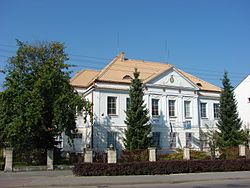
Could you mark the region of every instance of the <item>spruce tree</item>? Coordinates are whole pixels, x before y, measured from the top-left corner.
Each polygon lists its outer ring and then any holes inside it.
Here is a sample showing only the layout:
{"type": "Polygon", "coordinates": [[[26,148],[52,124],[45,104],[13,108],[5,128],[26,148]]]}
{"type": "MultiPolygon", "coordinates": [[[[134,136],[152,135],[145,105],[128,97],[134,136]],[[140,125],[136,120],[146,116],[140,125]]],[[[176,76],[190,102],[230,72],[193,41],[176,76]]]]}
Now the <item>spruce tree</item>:
{"type": "Polygon", "coordinates": [[[237,109],[237,103],[234,95],[233,88],[231,85],[230,78],[229,80],[228,75],[226,71],[224,74],[223,82],[222,80],[223,86],[223,90],[220,99],[220,106],[218,126],[219,132],[218,134],[219,136],[218,144],[220,148],[229,147],[235,147],[244,142],[243,133],[241,129],[242,122],[241,121],[238,114],[237,109]]]}
{"type": "Polygon", "coordinates": [[[127,130],[125,130],[125,138],[124,138],[126,150],[127,149],[131,150],[136,149],[145,149],[149,147],[150,146],[151,138],[149,137],[151,130],[151,125],[149,122],[148,110],[146,109],[146,105],[144,104],[143,95],[143,85],[140,79],[139,78],[140,73],[135,68],[134,75],[134,79],[133,79],[129,90],[129,94],[130,100],[128,108],[126,112],[126,118],[125,122],[127,126],[127,130]]]}

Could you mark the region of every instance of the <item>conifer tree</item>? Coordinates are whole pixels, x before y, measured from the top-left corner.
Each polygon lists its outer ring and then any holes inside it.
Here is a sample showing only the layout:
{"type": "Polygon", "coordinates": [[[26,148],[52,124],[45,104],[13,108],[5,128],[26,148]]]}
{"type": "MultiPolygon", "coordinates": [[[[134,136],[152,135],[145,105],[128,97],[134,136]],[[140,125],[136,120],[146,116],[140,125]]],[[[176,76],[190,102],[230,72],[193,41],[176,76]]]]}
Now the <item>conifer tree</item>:
{"type": "Polygon", "coordinates": [[[151,125],[149,122],[148,110],[146,109],[146,105],[144,104],[143,95],[143,85],[140,79],[139,78],[140,73],[139,73],[136,68],[134,74],[134,79],[133,79],[130,87],[129,94],[130,100],[128,108],[126,112],[126,118],[125,122],[127,126],[127,130],[125,130],[125,138],[124,138],[126,150],[127,149],[131,150],[136,149],[145,149],[149,147],[151,139],[149,135],[150,135],[151,129],[151,125]]]}
{"type": "Polygon", "coordinates": [[[220,130],[218,134],[219,136],[218,144],[220,148],[229,147],[233,147],[243,143],[244,142],[243,133],[241,129],[242,123],[239,117],[237,110],[237,103],[234,95],[233,88],[231,85],[230,78],[229,80],[228,75],[226,71],[224,74],[223,82],[222,80],[223,85],[223,89],[220,100],[220,106],[218,126],[219,130],[220,130]]]}

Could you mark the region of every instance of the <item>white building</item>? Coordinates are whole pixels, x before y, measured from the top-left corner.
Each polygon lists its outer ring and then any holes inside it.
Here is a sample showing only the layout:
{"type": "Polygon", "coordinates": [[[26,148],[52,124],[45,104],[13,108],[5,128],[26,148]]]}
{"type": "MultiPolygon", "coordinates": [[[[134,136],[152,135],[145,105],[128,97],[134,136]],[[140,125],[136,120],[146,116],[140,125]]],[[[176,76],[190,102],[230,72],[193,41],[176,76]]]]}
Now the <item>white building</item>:
{"type": "MultiPolygon", "coordinates": [[[[77,121],[78,135],[76,135],[74,152],[82,152],[87,144],[93,144],[94,150],[105,150],[111,143],[119,150],[123,149],[124,130],[126,129],[125,118],[125,112],[129,96],[128,94],[129,86],[135,67],[140,73],[140,78],[145,85],[144,98],[146,105],[149,110],[152,124],[153,139],[155,144],[160,148],[182,148],[186,146],[190,146],[194,148],[200,148],[200,130],[206,131],[206,125],[213,129],[217,121],[218,115],[219,100],[221,89],[211,84],[185,72],[173,66],[174,65],[152,62],[145,62],[141,60],[131,60],[124,57],[124,53],[120,53],[105,67],[101,71],[91,70],[84,70],[75,75],[71,83],[79,93],[81,95],[93,103],[94,121],[93,132],[91,132],[91,126],[90,122],[84,123],[83,117],[79,117],[77,121]]],[[[65,136],[64,139],[64,151],[73,151],[73,148],[68,146],[65,136]]]]}
{"type": "Polygon", "coordinates": [[[250,75],[248,75],[235,89],[234,91],[236,100],[237,100],[238,105],[238,109],[239,115],[242,120],[243,124],[243,128],[250,128],[250,75]]]}

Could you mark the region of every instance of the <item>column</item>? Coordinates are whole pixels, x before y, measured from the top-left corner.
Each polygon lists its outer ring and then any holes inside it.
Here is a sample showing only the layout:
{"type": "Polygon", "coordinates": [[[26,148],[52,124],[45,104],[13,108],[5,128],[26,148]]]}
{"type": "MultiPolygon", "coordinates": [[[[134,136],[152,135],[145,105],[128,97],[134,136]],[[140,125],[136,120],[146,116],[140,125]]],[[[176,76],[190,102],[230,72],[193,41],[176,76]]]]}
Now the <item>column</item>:
{"type": "Polygon", "coordinates": [[[54,165],[53,160],[54,156],[53,155],[54,151],[53,153],[53,149],[48,149],[47,152],[47,170],[54,170],[54,166],[53,163],[54,165]]]}
{"type": "Polygon", "coordinates": [[[149,150],[149,161],[152,162],[156,161],[156,148],[152,147],[147,149],[149,150]]]}
{"type": "Polygon", "coordinates": [[[86,148],[84,156],[84,162],[87,163],[93,163],[93,150],[90,148],[86,148]]]}
{"type": "Polygon", "coordinates": [[[183,159],[186,160],[190,160],[190,149],[188,147],[184,147],[183,154],[183,159]]]}
{"type": "Polygon", "coordinates": [[[13,148],[5,148],[4,152],[5,160],[5,165],[4,172],[12,172],[13,170],[13,148]]]}
{"type": "Polygon", "coordinates": [[[117,152],[115,148],[114,147],[110,147],[109,149],[108,147],[108,161],[106,162],[111,163],[117,163],[117,152]]]}

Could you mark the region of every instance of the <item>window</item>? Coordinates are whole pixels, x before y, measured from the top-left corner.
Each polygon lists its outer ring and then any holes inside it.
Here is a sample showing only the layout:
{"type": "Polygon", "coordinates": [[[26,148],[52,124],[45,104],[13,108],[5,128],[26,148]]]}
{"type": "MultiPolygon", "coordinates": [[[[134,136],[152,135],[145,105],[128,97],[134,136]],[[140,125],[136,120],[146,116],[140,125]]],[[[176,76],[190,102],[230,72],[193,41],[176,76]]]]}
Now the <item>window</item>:
{"type": "Polygon", "coordinates": [[[171,132],[170,135],[170,148],[176,148],[176,143],[177,133],[175,132],[171,132]]]}
{"type": "Polygon", "coordinates": [[[214,118],[217,119],[219,118],[219,104],[218,103],[214,103],[213,105],[214,109],[214,118]]]}
{"type": "Polygon", "coordinates": [[[117,132],[107,132],[107,148],[109,148],[111,144],[112,144],[115,149],[117,145],[116,143],[118,142],[116,141],[117,139],[117,132]]]}
{"type": "Polygon", "coordinates": [[[152,116],[159,116],[159,99],[152,99],[152,116]]]}
{"type": "Polygon", "coordinates": [[[206,110],[206,105],[208,104],[204,103],[202,103],[200,104],[201,110],[201,116],[202,118],[206,118],[207,117],[206,110]]]}
{"type": "Polygon", "coordinates": [[[191,102],[189,101],[184,101],[184,108],[185,118],[191,117],[190,106],[191,102]]]}
{"type": "Polygon", "coordinates": [[[160,132],[153,132],[153,140],[152,138],[153,142],[153,145],[158,148],[160,147],[160,132]]]}
{"type": "Polygon", "coordinates": [[[184,129],[191,129],[191,121],[186,121],[184,122],[183,123],[184,129]]]}
{"type": "Polygon", "coordinates": [[[130,98],[126,98],[126,110],[130,109],[129,108],[130,102],[130,98]]]}
{"type": "Polygon", "coordinates": [[[186,147],[191,147],[192,145],[192,133],[188,132],[186,132],[186,147]]]}
{"type": "Polygon", "coordinates": [[[175,100],[169,100],[169,116],[171,117],[175,116],[175,100]]]}
{"type": "Polygon", "coordinates": [[[108,97],[108,102],[107,111],[108,115],[116,115],[117,114],[116,111],[116,105],[117,97],[108,97]]]}

